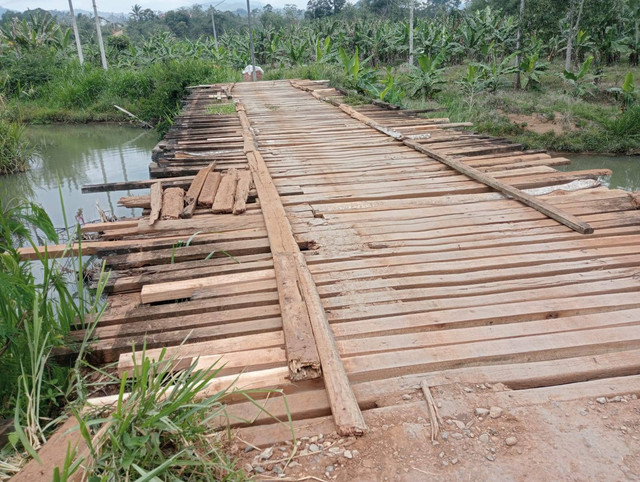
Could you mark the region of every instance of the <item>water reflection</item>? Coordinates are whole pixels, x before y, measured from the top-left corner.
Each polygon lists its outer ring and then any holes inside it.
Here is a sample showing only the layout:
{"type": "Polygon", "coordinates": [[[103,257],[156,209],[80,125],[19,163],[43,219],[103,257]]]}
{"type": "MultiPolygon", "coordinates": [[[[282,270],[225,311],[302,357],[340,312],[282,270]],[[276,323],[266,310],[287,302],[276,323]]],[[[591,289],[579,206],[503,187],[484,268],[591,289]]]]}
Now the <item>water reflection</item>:
{"type": "Polygon", "coordinates": [[[595,169],[605,168],[614,171],[610,178],[604,180],[604,184],[612,188],[616,188],[631,191],[636,191],[640,190],[640,156],[630,156],[626,157],[618,156],[590,155],[582,154],[558,154],[571,160],[571,164],[566,166],[558,166],[557,169],[563,171],[569,171],[595,169]]]}
{"type": "Polygon", "coordinates": [[[103,210],[121,216],[139,215],[139,210],[117,207],[117,199],[131,192],[116,192],[81,194],[81,186],[85,184],[130,180],[147,179],[151,152],[158,139],[155,132],[126,126],[108,125],[83,125],[79,126],[54,125],[29,127],[28,136],[38,147],[38,153],[30,171],[4,177],[0,176],[1,194],[4,198],[22,197],[43,204],[57,227],[65,224],[59,198],[58,182],[61,186],[65,204],[65,214],[71,224],[80,208],[86,222],[98,218],[97,202],[103,210]]]}

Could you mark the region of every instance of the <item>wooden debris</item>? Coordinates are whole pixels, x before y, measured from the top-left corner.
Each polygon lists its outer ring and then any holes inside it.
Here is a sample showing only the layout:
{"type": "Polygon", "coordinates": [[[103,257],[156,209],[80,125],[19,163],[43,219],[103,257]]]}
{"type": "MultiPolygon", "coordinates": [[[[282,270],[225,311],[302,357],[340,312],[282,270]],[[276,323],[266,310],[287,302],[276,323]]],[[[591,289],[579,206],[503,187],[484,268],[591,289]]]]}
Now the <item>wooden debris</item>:
{"type": "Polygon", "coordinates": [[[198,206],[210,207],[212,206],[221,181],[222,175],[218,172],[210,172],[207,177],[197,201],[198,206]]]}
{"type": "Polygon", "coordinates": [[[127,196],[121,197],[118,201],[118,205],[128,208],[136,208],[151,209],[151,202],[150,195],[142,195],[140,196],[127,196]]]}
{"type": "Polygon", "coordinates": [[[232,213],[235,199],[236,186],[238,179],[238,174],[236,169],[230,169],[227,173],[223,175],[214,200],[212,208],[213,213],[219,214],[222,213],[232,213]]]}
{"type": "Polygon", "coordinates": [[[182,218],[188,218],[192,216],[196,207],[198,198],[203,188],[203,186],[209,174],[215,166],[215,162],[200,170],[194,179],[185,196],[184,202],[186,203],[182,213],[182,218]]]}
{"type": "Polygon", "coordinates": [[[631,198],[631,202],[634,208],[640,209],[640,192],[632,192],[634,193],[629,193],[629,195],[631,198]]]}
{"type": "Polygon", "coordinates": [[[150,205],[151,211],[148,222],[149,225],[153,225],[157,221],[160,216],[161,211],[163,206],[163,193],[162,186],[160,182],[156,182],[151,186],[150,193],[150,205]]]}
{"type": "Polygon", "coordinates": [[[184,190],[180,188],[169,188],[164,191],[162,198],[162,204],[161,217],[163,220],[172,219],[178,219],[182,213],[184,206],[184,190]]]}
{"type": "Polygon", "coordinates": [[[437,439],[442,421],[440,417],[434,400],[427,382],[424,379],[421,383],[421,388],[425,398],[425,401],[428,407],[430,417],[431,433],[431,440],[434,441],[437,439]]]}
{"type": "Polygon", "coordinates": [[[251,173],[249,170],[240,170],[238,176],[238,181],[235,196],[235,201],[233,209],[233,214],[240,214],[246,212],[246,204],[250,189],[252,180],[251,173]]]}

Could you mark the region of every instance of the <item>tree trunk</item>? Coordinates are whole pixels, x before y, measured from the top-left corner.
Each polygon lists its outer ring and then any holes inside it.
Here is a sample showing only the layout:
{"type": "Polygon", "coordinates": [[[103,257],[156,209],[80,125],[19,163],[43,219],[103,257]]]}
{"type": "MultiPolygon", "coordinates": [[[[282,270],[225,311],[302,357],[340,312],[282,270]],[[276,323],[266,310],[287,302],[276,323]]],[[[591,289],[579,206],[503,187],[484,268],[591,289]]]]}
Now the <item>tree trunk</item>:
{"type": "Polygon", "coordinates": [[[81,66],[84,62],[84,61],[81,43],[77,25],[77,21],[75,15],[72,0],[68,0],[71,18],[72,24],[78,56],[81,66]]]}
{"type": "Polygon", "coordinates": [[[100,50],[102,66],[104,70],[108,69],[103,40],[102,35],[100,21],[96,4],[96,0],[93,0],[93,7],[95,18],[97,33],[97,37],[100,50]]]}
{"type": "Polygon", "coordinates": [[[571,69],[571,64],[573,44],[573,40],[576,35],[578,31],[582,13],[584,4],[584,0],[571,0],[570,6],[569,21],[569,28],[568,33],[566,54],[565,63],[565,70],[570,71],[571,69]],[[578,12],[574,24],[575,4],[576,1],[580,1],[578,12]]]}
{"type": "Polygon", "coordinates": [[[413,53],[413,40],[414,40],[413,36],[414,32],[413,33],[414,27],[414,0],[411,0],[410,7],[409,33],[409,64],[413,66],[414,62],[413,53]]]}
{"type": "Polygon", "coordinates": [[[521,0],[520,4],[519,21],[517,33],[516,45],[516,49],[518,52],[515,58],[515,64],[518,69],[516,73],[516,78],[515,85],[516,89],[521,89],[520,65],[521,61],[521,57],[520,52],[521,46],[522,28],[525,6],[525,0],[521,0]]]}

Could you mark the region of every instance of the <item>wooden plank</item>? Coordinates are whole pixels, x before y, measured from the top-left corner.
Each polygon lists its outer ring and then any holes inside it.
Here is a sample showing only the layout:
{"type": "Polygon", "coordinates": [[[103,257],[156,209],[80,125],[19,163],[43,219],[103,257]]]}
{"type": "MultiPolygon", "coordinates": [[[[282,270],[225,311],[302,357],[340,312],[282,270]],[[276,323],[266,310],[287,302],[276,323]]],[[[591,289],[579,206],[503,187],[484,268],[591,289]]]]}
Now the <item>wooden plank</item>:
{"type": "Polygon", "coordinates": [[[197,205],[208,207],[212,207],[214,199],[219,187],[222,176],[220,172],[212,172],[207,175],[206,180],[199,197],[197,201],[197,205]]]}
{"type": "Polygon", "coordinates": [[[151,185],[150,192],[150,204],[151,212],[149,216],[148,223],[150,225],[152,225],[159,219],[162,208],[163,196],[163,192],[161,183],[157,182],[151,185]]]}
{"type": "Polygon", "coordinates": [[[162,205],[161,216],[163,220],[172,219],[179,219],[179,218],[183,211],[184,205],[184,197],[185,191],[181,188],[168,188],[163,192],[162,199],[162,205]]]}
{"type": "MultiPolygon", "coordinates": [[[[362,435],[367,429],[352,391],[341,360],[314,281],[309,271],[305,260],[293,238],[291,229],[278,194],[265,162],[260,153],[254,147],[248,146],[247,157],[261,203],[273,253],[286,254],[295,256],[296,268],[295,272],[299,283],[299,289],[305,304],[320,360],[336,426],[338,433],[345,435],[362,435]]],[[[243,136],[253,138],[253,134],[249,129],[249,122],[243,105],[238,103],[236,107],[244,129],[243,136]]],[[[283,294],[281,300],[286,303],[287,295],[283,294]]],[[[292,286],[292,280],[281,286],[292,286]]],[[[285,341],[287,336],[285,330],[285,341]]]]}
{"type": "Polygon", "coordinates": [[[126,181],[82,186],[82,193],[87,193],[111,191],[131,190],[140,189],[147,189],[157,182],[160,182],[164,188],[171,187],[187,187],[193,181],[193,176],[183,176],[179,177],[176,177],[160,179],[152,179],[136,181],[126,181]]]}
{"type": "Polygon", "coordinates": [[[118,201],[118,205],[128,208],[140,208],[149,209],[151,208],[150,197],[149,195],[142,195],[140,196],[127,196],[121,197],[118,201]]]}
{"type": "Polygon", "coordinates": [[[234,204],[236,188],[238,178],[237,169],[230,169],[227,173],[223,175],[213,203],[212,209],[213,213],[219,214],[222,213],[232,213],[234,204]]]}
{"type": "Polygon", "coordinates": [[[141,293],[141,302],[145,304],[156,302],[182,299],[191,297],[195,291],[205,288],[215,288],[223,286],[246,283],[247,282],[274,279],[275,275],[273,270],[268,269],[266,270],[253,271],[224,275],[220,275],[180,281],[152,284],[143,286],[141,293]]]}
{"type": "Polygon", "coordinates": [[[239,170],[238,181],[235,196],[235,201],[233,209],[233,214],[240,214],[246,212],[246,204],[248,197],[252,181],[251,172],[250,170],[239,170]]]}
{"type": "Polygon", "coordinates": [[[185,196],[185,205],[181,217],[186,218],[191,218],[196,207],[198,198],[202,190],[209,173],[212,171],[215,166],[215,162],[212,162],[206,167],[200,170],[192,182],[185,196]]]}
{"type": "Polygon", "coordinates": [[[584,222],[572,215],[535,197],[525,193],[519,189],[504,183],[491,176],[461,162],[449,156],[440,154],[430,148],[423,146],[416,141],[404,140],[404,144],[441,162],[461,173],[492,188],[497,190],[535,209],[549,217],[561,223],[582,234],[589,234],[593,232],[593,228],[584,222]]]}

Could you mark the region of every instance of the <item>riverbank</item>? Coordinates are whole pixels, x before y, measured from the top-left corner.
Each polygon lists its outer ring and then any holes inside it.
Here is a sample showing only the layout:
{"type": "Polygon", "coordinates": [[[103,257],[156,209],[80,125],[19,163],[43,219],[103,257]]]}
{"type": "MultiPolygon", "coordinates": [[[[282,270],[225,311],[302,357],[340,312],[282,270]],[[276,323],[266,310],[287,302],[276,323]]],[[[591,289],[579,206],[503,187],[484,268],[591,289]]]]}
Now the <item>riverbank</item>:
{"type": "MultiPolygon", "coordinates": [[[[180,103],[187,91],[186,86],[202,83],[227,81],[239,78],[239,74],[234,74],[230,69],[217,67],[210,62],[199,59],[173,59],[150,64],[135,69],[119,67],[114,67],[106,71],[96,66],[81,66],[75,61],[68,61],[56,66],[48,67],[43,82],[5,86],[6,92],[4,117],[11,120],[34,124],[106,122],[128,122],[132,119],[113,106],[121,106],[143,120],[156,125],[160,135],[166,131],[180,108],[180,103]]],[[[40,79],[36,72],[29,72],[25,79],[40,79]]],[[[44,66],[37,66],[33,69],[44,69],[44,66]]]]}

